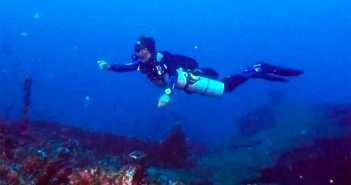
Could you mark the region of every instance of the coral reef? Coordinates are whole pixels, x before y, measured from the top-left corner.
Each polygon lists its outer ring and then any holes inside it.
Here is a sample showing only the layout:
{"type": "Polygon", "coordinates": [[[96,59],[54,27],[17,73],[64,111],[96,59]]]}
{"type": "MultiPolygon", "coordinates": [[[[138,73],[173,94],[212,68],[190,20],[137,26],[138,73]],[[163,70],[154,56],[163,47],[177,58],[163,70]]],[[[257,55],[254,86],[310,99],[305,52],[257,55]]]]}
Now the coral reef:
{"type": "Polygon", "coordinates": [[[184,184],[197,185],[224,184],[257,184],[262,183],[285,184],[349,184],[351,180],[349,174],[351,170],[351,138],[350,105],[310,105],[295,103],[274,104],[251,111],[237,119],[243,128],[247,123],[248,129],[224,142],[222,146],[209,150],[201,144],[191,143],[186,137],[180,124],[175,125],[167,137],[160,143],[143,141],[133,138],[123,137],[107,133],[98,133],[90,132],[52,122],[29,122],[23,125],[23,119],[17,122],[11,123],[0,122],[0,184],[56,184],[93,185],[91,184],[168,185],[184,184]]]}
{"type": "Polygon", "coordinates": [[[73,184],[77,185],[102,184],[128,184],[132,185],[147,184],[182,184],[180,179],[185,179],[188,185],[192,182],[197,183],[202,181],[195,181],[185,177],[189,169],[187,148],[188,146],[184,134],[179,124],[175,127],[167,138],[161,143],[146,142],[136,139],[118,136],[106,133],[97,133],[89,132],[51,122],[32,122],[25,127],[21,122],[6,124],[0,121],[0,184],[73,184]],[[178,170],[172,177],[165,176],[164,172],[168,169],[178,170]],[[146,169],[151,169],[158,168],[159,170],[158,174],[146,172],[146,169]],[[174,175],[178,173],[183,175],[174,175]]]}

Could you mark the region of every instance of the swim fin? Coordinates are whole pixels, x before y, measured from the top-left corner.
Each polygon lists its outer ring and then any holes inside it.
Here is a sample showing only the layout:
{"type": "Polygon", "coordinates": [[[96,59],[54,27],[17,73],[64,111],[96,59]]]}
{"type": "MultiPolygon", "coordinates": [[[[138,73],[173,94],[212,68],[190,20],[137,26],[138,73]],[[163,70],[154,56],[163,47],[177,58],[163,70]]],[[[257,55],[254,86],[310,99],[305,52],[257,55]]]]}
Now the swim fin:
{"type": "Polygon", "coordinates": [[[251,77],[257,78],[261,78],[267,80],[274,81],[285,82],[289,82],[289,80],[285,78],[283,78],[273,75],[265,73],[257,73],[255,74],[251,77]]]}
{"type": "Polygon", "coordinates": [[[281,76],[297,76],[303,73],[303,72],[304,71],[295,69],[282,67],[276,66],[269,64],[261,62],[259,64],[255,64],[262,68],[262,72],[267,73],[272,73],[281,76]]]}
{"type": "Polygon", "coordinates": [[[276,66],[269,64],[261,62],[256,64],[251,67],[244,70],[243,74],[245,74],[250,78],[260,78],[272,81],[286,82],[290,81],[287,79],[281,77],[283,76],[297,76],[303,73],[303,71],[301,70],[294,69],[276,66]]]}

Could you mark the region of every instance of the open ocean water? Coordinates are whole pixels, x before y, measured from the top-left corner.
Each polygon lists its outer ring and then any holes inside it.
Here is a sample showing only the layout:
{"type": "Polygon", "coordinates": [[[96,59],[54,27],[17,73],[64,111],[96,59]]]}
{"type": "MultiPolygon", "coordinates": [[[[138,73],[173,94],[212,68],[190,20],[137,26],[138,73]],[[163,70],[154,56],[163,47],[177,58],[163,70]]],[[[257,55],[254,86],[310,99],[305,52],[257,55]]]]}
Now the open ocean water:
{"type": "Polygon", "coordinates": [[[0,184],[79,184],[81,180],[88,184],[103,184],[103,175],[95,173],[94,169],[100,167],[108,168],[107,173],[119,172],[119,176],[110,175],[109,184],[129,184],[116,179],[122,177],[126,165],[142,164],[134,177],[133,184],[244,184],[304,184],[308,185],[351,184],[351,0],[309,0],[224,1],[198,0],[153,1],[131,0],[127,1],[109,0],[69,0],[0,0],[0,184]],[[104,60],[111,63],[124,64],[131,62],[135,42],[141,36],[154,37],[157,50],[193,57],[202,66],[212,68],[219,72],[221,78],[239,73],[259,61],[279,66],[303,70],[303,75],[290,78],[288,83],[275,82],[259,79],[251,79],[238,87],[231,93],[215,98],[193,94],[189,95],[180,90],[175,91],[167,107],[157,108],[157,102],[163,92],[138,71],[118,73],[98,69],[97,60],[104,60]],[[134,161],[126,158],[133,151],[140,155],[143,160],[134,161]],[[25,78],[31,79],[31,88],[24,89],[25,78]],[[53,162],[58,166],[55,172],[47,166],[53,162]],[[23,96],[29,89],[30,96],[23,96]],[[24,117],[24,108],[29,112],[24,117]]]}

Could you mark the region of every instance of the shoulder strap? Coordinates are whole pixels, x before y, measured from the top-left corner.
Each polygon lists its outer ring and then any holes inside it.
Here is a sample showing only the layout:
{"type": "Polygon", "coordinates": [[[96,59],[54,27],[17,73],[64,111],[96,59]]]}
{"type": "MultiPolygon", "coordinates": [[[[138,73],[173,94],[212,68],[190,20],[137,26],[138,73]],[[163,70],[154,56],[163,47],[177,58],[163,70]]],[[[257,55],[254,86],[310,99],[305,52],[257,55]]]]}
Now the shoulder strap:
{"type": "Polygon", "coordinates": [[[158,52],[157,51],[156,58],[156,62],[161,62],[164,55],[162,53],[158,52]]]}

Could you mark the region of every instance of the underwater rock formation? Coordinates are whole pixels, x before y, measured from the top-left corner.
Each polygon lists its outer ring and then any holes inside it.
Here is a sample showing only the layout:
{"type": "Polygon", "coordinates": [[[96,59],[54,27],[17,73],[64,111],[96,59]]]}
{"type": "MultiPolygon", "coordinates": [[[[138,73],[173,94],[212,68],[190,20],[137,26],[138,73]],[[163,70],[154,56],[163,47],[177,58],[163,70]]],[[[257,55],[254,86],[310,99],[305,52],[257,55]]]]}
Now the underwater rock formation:
{"type": "Polygon", "coordinates": [[[351,173],[351,134],[346,137],[340,138],[321,139],[316,141],[314,145],[311,146],[294,149],[280,156],[273,167],[262,169],[261,174],[260,183],[274,183],[287,185],[306,184],[324,185],[325,184],[338,184],[343,185],[350,184],[351,180],[350,171],[351,173]]]}
{"type": "Polygon", "coordinates": [[[155,154],[157,159],[156,163],[161,166],[171,168],[185,168],[189,166],[188,155],[188,153],[187,148],[188,148],[185,135],[180,124],[176,124],[168,136],[156,149],[156,150],[155,154]]]}
{"type": "Polygon", "coordinates": [[[270,107],[262,107],[264,108],[259,108],[242,115],[237,118],[237,123],[239,124],[240,128],[240,132],[242,135],[246,135],[248,136],[253,135],[257,133],[262,130],[271,128],[275,123],[274,116],[274,115],[270,107]]]}
{"type": "Polygon", "coordinates": [[[88,184],[124,184],[137,185],[150,179],[157,184],[159,178],[155,177],[147,177],[144,172],[145,168],[149,165],[172,168],[183,167],[187,166],[187,157],[185,137],[180,126],[176,126],[172,131],[168,138],[161,144],[145,142],[136,139],[123,137],[105,133],[93,133],[62,125],[56,123],[44,122],[30,123],[28,128],[23,135],[23,123],[4,124],[0,121],[0,184],[88,184]],[[125,154],[130,158],[124,165],[123,162],[125,154]],[[147,159],[146,153],[154,159],[144,163],[147,159]]]}

